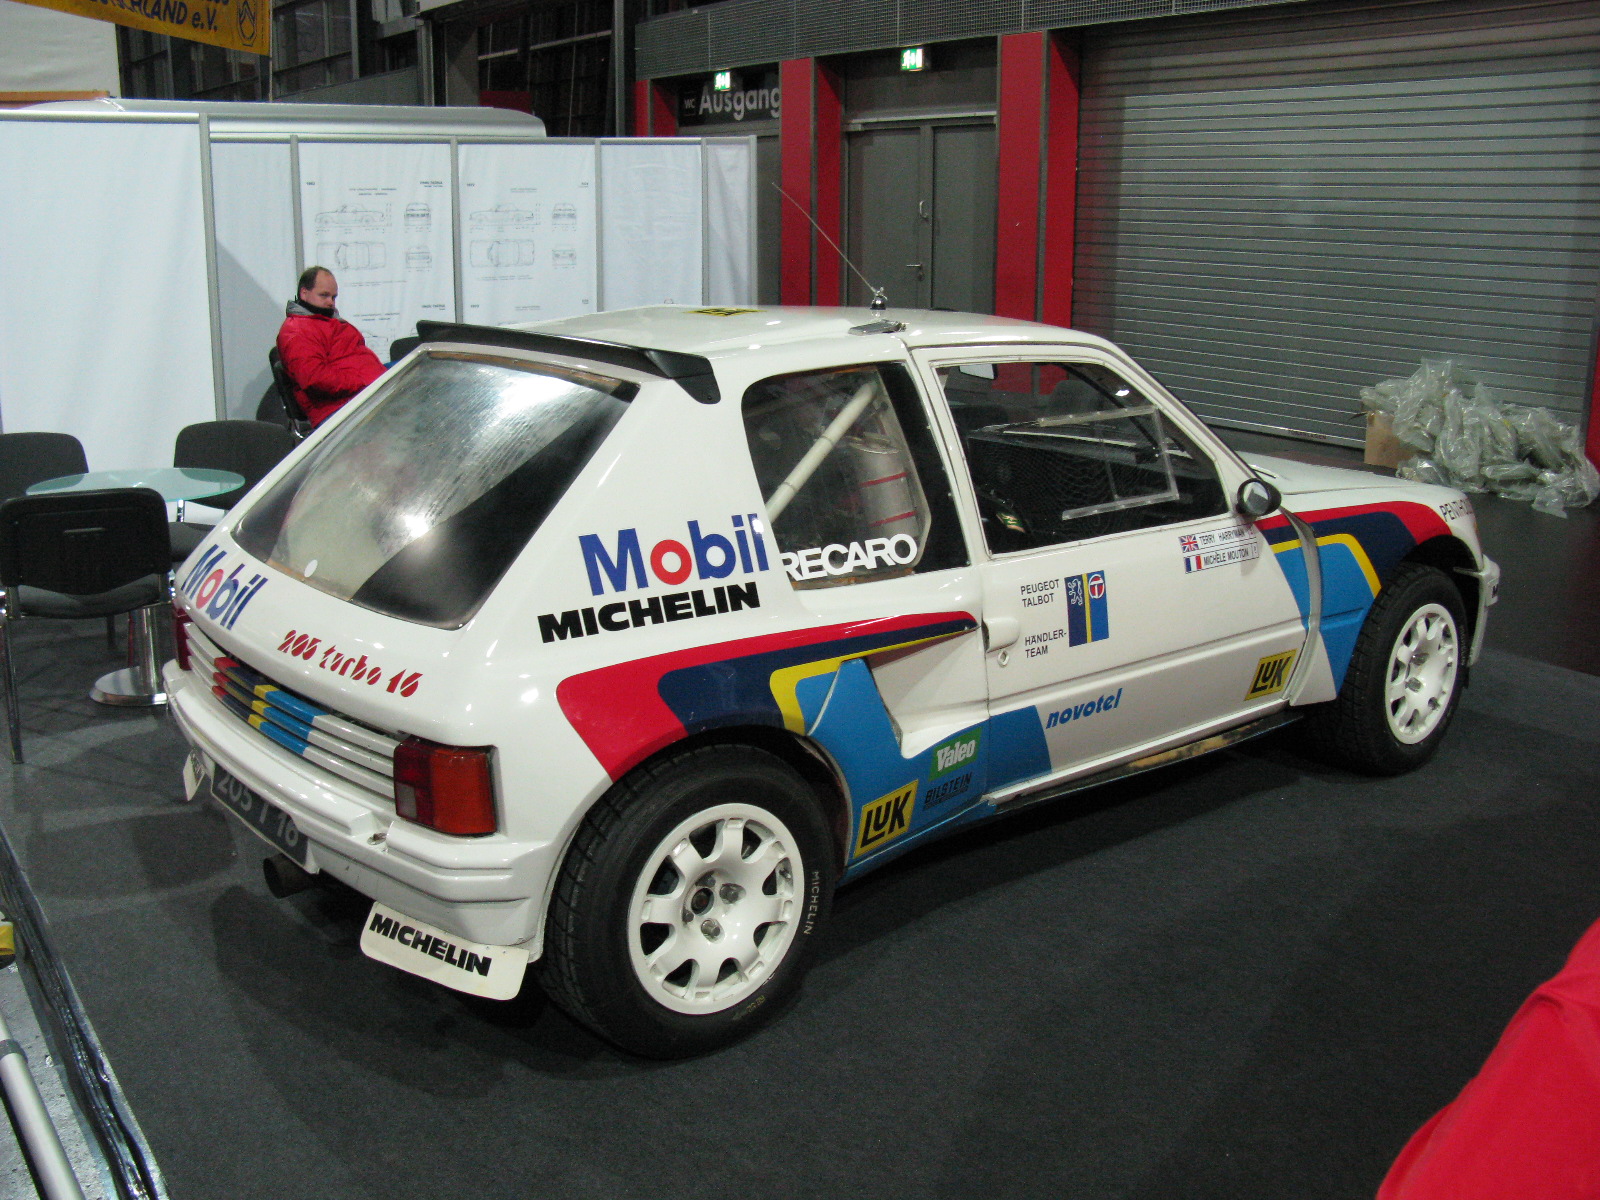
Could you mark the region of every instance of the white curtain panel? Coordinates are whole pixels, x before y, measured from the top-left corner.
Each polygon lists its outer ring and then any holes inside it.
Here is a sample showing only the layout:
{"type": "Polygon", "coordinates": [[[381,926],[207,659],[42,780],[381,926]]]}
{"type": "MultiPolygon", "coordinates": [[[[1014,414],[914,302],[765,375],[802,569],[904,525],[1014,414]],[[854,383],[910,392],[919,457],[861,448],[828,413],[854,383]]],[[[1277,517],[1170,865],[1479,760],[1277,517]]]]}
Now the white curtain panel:
{"type": "Polygon", "coordinates": [[[0,120],[0,295],[0,423],[7,432],[51,430],[73,433],[84,443],[91,470],[170,465],[175,435],[185,424],[215,418],[209,307],[204,246],[198,127],[195,123],[49,120],[18,115],[0,120]]]}
{"type": "Polygon", "coordinates": [[[296,294],[297,275],[290,148],[287,143],[214,143],[211,150],[220,314],[227,416],[251,420],[271,380],[267,357],[282,322],[286,302],[296,294]]]}
{"type": "Polygon", "coordinates": [[[601,213],[602,307],[617,309],[654,304],[702,304],[702,146],[698,144],[601,142],[601,213]]]}
{"type": "Polygon", "coordinates": [[[593,144],[482,144],[461,144],[458,153],[463,320],[475,324],[516,324],[549,320],[596,311],[598,304],[596,148],[593,144]]]}
{"type": "Polygon", "coordinates": [[[755,302],[756,288],[753,273],[754,218],[751,193],[754,151],[753,139],[709,140],[705,143],[706,244],[706,302],[715,305],[747,305],[755,302]]]}
{"type": "Polygon", "coordinates": [[[381,361],[388,361],[391,340],[413,335],[418,319],[455,320],[450,146],[444,144],[422,143],[366,144],[300,142],[299,146],[304,263],[330,268],[339,283],[339,314],[357,326],[381,361]]]}

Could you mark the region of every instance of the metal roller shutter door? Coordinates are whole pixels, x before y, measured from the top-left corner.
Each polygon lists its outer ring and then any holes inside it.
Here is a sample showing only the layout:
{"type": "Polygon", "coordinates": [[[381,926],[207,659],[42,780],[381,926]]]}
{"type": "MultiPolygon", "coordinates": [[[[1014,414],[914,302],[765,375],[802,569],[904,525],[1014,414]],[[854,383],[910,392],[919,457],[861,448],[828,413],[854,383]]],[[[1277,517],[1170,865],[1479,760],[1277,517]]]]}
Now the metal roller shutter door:
{"type": "Polygon", "coordinates": [[[1586,410],[1600,292],[1600,6],[1589,0],[1525,3],[1479,0],[1389,4],[1367,1],[1246,10],[1085,32],[1075,324],[1119,341],[1208,420],[1347,442],[1361,438],[1355,414],[1360,387],[1415,371],[1420,356],[1453,358],[1507,399],[1576,414],[1586,410]]]}

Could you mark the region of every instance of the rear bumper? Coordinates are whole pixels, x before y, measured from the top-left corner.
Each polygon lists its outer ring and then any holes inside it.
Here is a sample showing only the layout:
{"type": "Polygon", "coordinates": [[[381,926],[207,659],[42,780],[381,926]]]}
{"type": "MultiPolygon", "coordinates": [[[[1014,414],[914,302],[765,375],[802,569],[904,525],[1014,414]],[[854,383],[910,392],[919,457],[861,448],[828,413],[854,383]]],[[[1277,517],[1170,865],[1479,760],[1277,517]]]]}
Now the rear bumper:
{"type": "MultiPolygon", "coordinates": [[[[162,672],[173,716],[190,745],[224,768],[250,789],[288,813],[309,843],[310,868],[333,875],[369,898],[472,942],[498,946],[521,945],[537,958],[542,928],[541,902],[559,850],[549,843],[516,841],[499,834],[481,838],[451,838],[398,818],[392,809],[359,788],[261,737],[225,708],[200,678],[169,661],[162,672]]],[[[263,858],[272,849],[262,842],[263,858]]]]}

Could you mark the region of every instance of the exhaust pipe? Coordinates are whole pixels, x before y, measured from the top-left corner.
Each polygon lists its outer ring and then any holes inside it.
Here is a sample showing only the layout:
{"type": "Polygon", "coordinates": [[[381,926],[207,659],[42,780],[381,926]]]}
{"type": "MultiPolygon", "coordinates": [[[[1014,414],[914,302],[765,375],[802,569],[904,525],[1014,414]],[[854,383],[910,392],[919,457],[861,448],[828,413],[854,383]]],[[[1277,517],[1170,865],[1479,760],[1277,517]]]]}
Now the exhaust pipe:
{"type": "Polygon", "coordinates": [[[276,899],[283,899],[314,886],[315,877],[283,854],[279,853],[265,859],[262,864],[267,888],[276,899]]]}

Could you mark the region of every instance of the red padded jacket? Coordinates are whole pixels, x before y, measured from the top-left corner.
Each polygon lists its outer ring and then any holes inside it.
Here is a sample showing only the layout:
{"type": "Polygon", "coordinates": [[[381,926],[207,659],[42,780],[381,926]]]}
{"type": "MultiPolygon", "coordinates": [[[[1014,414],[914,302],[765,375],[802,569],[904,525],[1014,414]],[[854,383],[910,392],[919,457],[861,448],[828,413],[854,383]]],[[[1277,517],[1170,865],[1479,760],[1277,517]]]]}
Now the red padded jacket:
{"type": "Polygon", "coordinates": [[[335,316],[316,314],[297,300],[289,303],[276,343],[280,357],[295,386],[296,397],[314,428],[379,376],[385,368],[353,325],[335,316]]]}

